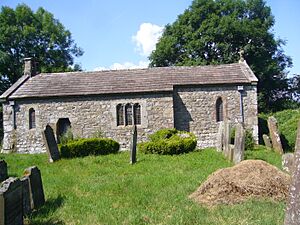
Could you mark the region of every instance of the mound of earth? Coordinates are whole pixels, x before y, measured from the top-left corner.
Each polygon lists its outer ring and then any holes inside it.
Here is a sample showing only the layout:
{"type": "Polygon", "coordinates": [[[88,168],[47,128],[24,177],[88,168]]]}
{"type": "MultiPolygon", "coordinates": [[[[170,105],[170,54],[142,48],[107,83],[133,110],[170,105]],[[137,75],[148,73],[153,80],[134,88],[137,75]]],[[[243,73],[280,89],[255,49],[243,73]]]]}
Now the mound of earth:
{"type": "Polygon", "coordinates": [[[218,170],[209,176],[207,180],[193,193],[189,197],[202,204],[211,206],[219,204],[233,204],[242,202],[250,198],[270,198],[274,200],[286,200],[289,192],[289,187],[291,180],[290,176],[267,162],[260,160],[246,160],[232,167],[218,170]]]}

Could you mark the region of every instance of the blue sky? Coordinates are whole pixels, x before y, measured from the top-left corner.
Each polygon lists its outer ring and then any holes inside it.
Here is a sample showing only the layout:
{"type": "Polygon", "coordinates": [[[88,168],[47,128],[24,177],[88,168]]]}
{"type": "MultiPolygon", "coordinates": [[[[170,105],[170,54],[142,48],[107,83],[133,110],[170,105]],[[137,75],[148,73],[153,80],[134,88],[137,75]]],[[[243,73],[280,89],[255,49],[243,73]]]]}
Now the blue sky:
{"type": "MultiPolygon", "coordinates": [[[[0,5],[15,7],[17,4],[24,3],[28,5],[34,10],[41,6],[50,12],[71,31],[74,40],[86,52],[83,56],[76,59],[77,63],[81,64],[84,70],[131,68],[147,66],[147,57],[155,45],[157,39],[161,33],[163,26],[176,20],[177,16],[182,13],[191,4],[192,0],[128,0],[124,1],[118,0],[87,0],[83,1],[71,0],[56,1],[52,0],[25,0],[21,1],[13,0],[1,0],[0,5]]],[[[284,49],[286,54],[292,57],[294,66],[290,69],[290,74],[300,74],[300,48],[299,39],[300,33],[298,16],[300,7],[300,0],[267,0],[267,3],[271,8],[276,21],[274,29],[275,36],[288,41],[284,49]]]]}

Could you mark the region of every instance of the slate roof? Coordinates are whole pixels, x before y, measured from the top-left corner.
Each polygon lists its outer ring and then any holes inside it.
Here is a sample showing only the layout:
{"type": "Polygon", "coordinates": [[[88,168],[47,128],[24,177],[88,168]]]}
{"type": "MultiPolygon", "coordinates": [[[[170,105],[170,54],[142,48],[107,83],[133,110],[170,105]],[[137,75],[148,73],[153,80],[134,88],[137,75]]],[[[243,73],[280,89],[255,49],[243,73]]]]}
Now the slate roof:
{"type": "Polygon", "coordinates": [[[1,100],[17,99],[22,98],[36,98],[62,96],[79,96],[84,95],[107,94],[137,93],[144,92],[172,91],[174,86],[179,85],[209,85],[214,84],[218,85],[225,84],[244,84],[257,83],[257,79],[245,61],[245,62],[212,66],[180,67],[160,67],[143,69],[121,70],[98,71],[92,72],[77,72],[55,73],[42,73],[32,77],[28,76],[24,76],[19,80],[10,88],[0,96],[1,100]]]}

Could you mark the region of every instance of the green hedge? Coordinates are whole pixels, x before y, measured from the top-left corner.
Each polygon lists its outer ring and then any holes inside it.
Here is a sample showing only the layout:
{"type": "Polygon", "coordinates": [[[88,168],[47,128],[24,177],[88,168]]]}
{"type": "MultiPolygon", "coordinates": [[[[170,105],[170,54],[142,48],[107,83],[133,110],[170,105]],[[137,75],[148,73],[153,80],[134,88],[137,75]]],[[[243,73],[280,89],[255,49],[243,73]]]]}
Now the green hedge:
{"type": "Polygon", "coordinates": [[[149,136],[150,141],[139,144],[138,147],[139,151],[140,151],[147,154],[155,154],[170,155],[186,153],[195,150],[197,143],[197,142],[196,138],[194,134],[188,132],[178,131],[175,129],[162,129],[153,134],[149,136]]]}
{"type": "Polygon", "coordinates": [[[116,153],[119,151],[119,147],[120,147],[119,143],[111,139],[107,138],[90,138],[86,139],[81,139],[73,141],[68,142],[67,144],[61,145],[60,146],[61,157],[65,158],[82,157],[90,155],[103,155],[111,153],[116,153]]]}

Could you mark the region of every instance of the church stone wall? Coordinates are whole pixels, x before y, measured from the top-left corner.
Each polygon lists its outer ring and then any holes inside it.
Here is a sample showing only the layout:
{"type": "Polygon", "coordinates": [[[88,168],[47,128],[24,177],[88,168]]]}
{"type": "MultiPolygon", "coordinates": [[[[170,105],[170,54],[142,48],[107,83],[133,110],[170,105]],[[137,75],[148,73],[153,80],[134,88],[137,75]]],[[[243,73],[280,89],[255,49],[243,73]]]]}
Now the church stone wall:
{"type": "MultiPolygon", "coordinates": [[[[202,148],[216,146],[216,137],[218,130],[219,123],[216,120],[216,102],[219,97],[221,97],[223,102],[224,118],[228,118],[232,125],[242,120],[240,108],[240,93],[236,84],[233,86],[205,87],[179,87],[174,89],[174,119],[175,127],[180,130],[184,130],[192,132],[198,137],[198,147],[202,148]]],[[[245,123],[246,129],[251,129],[256,142],[258,142],[258,130],[257,107],[257,93],[256,86],[252,86],[244,86],[244,91],[242,92],[245,123]]]]}
{"type": "Polygon", "coordinates": [[[69,118],[71,123],[72,131],[75,137],[92,137],[95,133],[100,131],[105,137],[113,138],[121,144],[121,148],[129,148],[131,138],[132,126],[117,126],[116,121],[116,106],[120,103],[139,103],[141,106],[141,125],[137,125],[138,131],[138,141],[143,141],[147,139],[148,135],[161,128],[172,128],[174,123],[173,118],[173,101],[171,93],[155,93],[157,94],[125,95],[121,97],[103,97],[99,96],[95,97],[61,98],[56,98],[41,100],[29,100],[15,101],[14,106],[8,104],[4,104],[4,133],[3,148],[4,152],[13,150],[22,153],[32,153],[45,152],[46,150],[42,137],[42,131],[48,123],[56,133],[56,124],[59,118],[69,118]],[[35,109],[36,124],[36,128],[29,129],[29,108],[35,109]],[[14,110],[15,112],[15,123],[16,129],[14,129],[13,120],[14,110]]]}
{"type": "MultiPolygon", "coordinates": [[[[186,130],[194,133],[198,139],[198,147],[206,147],[215,146],[216,142],[216,136],[218,129],[218,122],[216,122],[216,101],[218,97],[222,98],[224,106],[224,116],[234,123],[241,121],[240,104],[240,93],[237,89],[237,85],[230,86],[208,87],[209,86],[187,87],[175,87],[173,93],[160,93],[132,95],[124,95],[105,97],[104,96],[61,98],[57,98],[34,100],[26,99],[3,104],[4,135],[3,146],[4,152],[13,150],[22,153],[32,153],[43,152],[46,150],[42,137],[42,131],[48,123],[56,133],[56,122],[61,118],[68,118],[71,123],[72,131],[75,137],[91,137],[98,131],[102,132],[104,136],[112,138],[120,143],[122,149],[128,149],[131,138],[132,126],[117,126],[116,117],[116,107],[118,104],[137,103],[141,104],[141,125],[137,125],[138,131],[138,141],[143,141],[147,140],[148,135],[162,128],[171,128],[175,127],[180,130],[186,130]],[[35,109],[36,128],[29,129],[29,108],[35,109]]],[[[244,86],[243,97],[243,103],[245,124],[248,129],[252,129],[256,142],[258,137],[257,104],[257,99],[256,86],[244,86]]]]}

